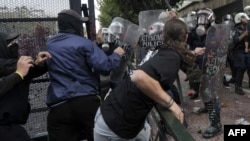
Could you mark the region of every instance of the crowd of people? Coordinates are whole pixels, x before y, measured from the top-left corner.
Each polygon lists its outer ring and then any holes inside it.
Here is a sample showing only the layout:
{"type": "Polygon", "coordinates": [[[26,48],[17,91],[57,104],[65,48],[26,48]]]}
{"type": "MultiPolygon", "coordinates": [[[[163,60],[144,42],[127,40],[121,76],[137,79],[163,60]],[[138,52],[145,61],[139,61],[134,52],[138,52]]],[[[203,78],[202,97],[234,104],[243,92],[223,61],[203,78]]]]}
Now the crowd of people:
{"type": "MultiPolygon", "coordinates": [[[[127,76],[113,87],[107,97],[102,97],[100,75],[107,75],[111,72],[119,67],[125,51],[122,47],[116,46],[108,54],[103,51],[99,45],[84,37],[82,23],[88,21],[88,18],[82,16],[73,10],[67,9],[58,13],[58,23],[59,33],[46,40],[46,51],[42,51],[38,53],[36,59],[29,56],[18,56],[18,44],[13,41],[18,38],[18,34],[14,36],[8,33],[1,33],[0,36],[0,88],[0,131],[0,136],[2,141],[32,141],[25,129],[21,126],[26,123],[30,112],[30,107],[28,98],[30,81],[34,78],[42,75],[48,72],[50,83],[47,92],[47,96],[46,103],[49,108],[49,112],[47,118],[48,141],[79,141],[85,137],[88,141],[129,140],[135,140],[141,135],[148,139],[142,132],[145,127],[145,122],[149,113],[156,104],[158,104],[171,111],[176,118],[182,123],[184,122],[184,114],[182,108],[174,99],[169,90],[177,78],[180,69],[187,74],[187,80],[191,91],[190,95],[190,99],[194,99],[205,96],[200,91],[200,86],[202,75],[202,69],[205,49],[206,35],[209,28],[215,24],[216,16],[211,8],[203,8],[196,11],[192,11],[187,15],[186,20],[182,20],[176,16],[175,11],[168,11],[168,18],[164,24],[162,31],[162,46],[158,48],[158,52],[154,56],[144,63],[136,68],[130,76],[127,76]]],[[[250,58],[249,47],[250,35],[248,34],[250,30],[249,18],[250,14],[250,6],[246,6],[243,11],[233,16],[228,14],[223,17],[222,24],[229,24],[232,33],[227,45],[230,46],[227,59],[231,69],[232,75],[230,82],[235,84],[235,93],[243,96],[242,82],[245,71],[250,72],[250,58]]],[[[222,132],[222,124],[220,118],[220,101],[216,95],[209,100],[203,100],[204,106],[197,111],[200,113],[208,113],[210,124],[203,134],[203,138],[212,138],[222,132]]]]}

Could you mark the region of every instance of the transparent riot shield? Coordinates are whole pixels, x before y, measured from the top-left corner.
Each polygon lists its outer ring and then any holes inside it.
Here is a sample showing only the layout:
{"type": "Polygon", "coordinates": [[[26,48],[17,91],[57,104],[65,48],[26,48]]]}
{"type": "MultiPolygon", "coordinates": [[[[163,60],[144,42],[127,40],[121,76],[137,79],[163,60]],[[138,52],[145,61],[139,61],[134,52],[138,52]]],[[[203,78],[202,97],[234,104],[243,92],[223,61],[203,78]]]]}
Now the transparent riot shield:
{"type": "MultiPolygon", "coordinates": [[[[151,10],[141,11],[139,14],[139,26],[143,29],[144,33],[144,34],[140,36],[140,43],[139,41],[140,46],[140,50],[146,50],[146,52],[146,54],[139,54],[136,56],[142,56],[144,57],[137,60],[141,60],[139,63],[139,65],[141,65],[152,57],[157,53],[157,48],[161,46],[162,46],[162,33],[165,21],[167,20],[167,17],[168,15],[166,11],[161,9],[157,9],[159,10],[151,10]]],[[[141,52],[145,52],[145,51],[141,51],[141,52]]]]}
{"type": "Polygon", "coordinates": [[[109,27],[110,31],[117,37],[117,42],[116,44],[120,46],[125,50],[125,54],[122,59],[122,61],[119,67],[111,72],[110,78],[112,86],[113,87],[121,81],[122,79],[130,74],[130,68],[134,66],[131,65],[132,54],[133,56],[134,49],[138,43],[140,37],[142,33],[142,28],[135,24],[125,19],[118,17],[116,17],[112,22],[110,26],[109,27]]]}
{"type": "Polygon", "coordinates": [[[125,36],[126,31],[128,27],[131,23],[131,22],[127,20],[120,17],[115,17],[112,21],[109,27],[109,31],[116,36],[117,40],[120,40],[122,42],[125,36]]]}

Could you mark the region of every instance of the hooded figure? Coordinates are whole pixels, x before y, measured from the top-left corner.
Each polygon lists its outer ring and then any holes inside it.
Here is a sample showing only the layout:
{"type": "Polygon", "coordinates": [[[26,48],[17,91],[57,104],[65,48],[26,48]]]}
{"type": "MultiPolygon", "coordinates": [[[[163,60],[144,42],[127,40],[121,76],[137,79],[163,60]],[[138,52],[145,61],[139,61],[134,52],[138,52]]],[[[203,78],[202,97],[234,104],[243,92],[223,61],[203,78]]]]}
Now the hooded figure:
{"type": "Polygon", "coordinates": [[[16,66],[18,55],[18,44],[15,43],[11,44],[8,48],[8,43],[10,43],[20,35],[18,34],[8,34],[1,32],[0,33],[0,76],[5,76],[15,71],[16,70],[16,66]]]}
{"type": "MultiPolygon", "coordinates": [[[[17,140],[16,138],[29,141],[30,138],[24,129],[19,125],[26,124],[30,110],[30,105],[28,101],[29,90],[30,80],[35,77],[39,76],[45,73],[47,70],[46,66],[43,67],[39,66],[35,66],[32,68],[30,68],[29,72],[24,78],[21,82],[16,85],[10,90],[4,93],[0,93],[0,132],[1,140],[5,140],[12,141],[17,140]]],[[[18,59],[18,48],[17,44],[13,44],[8,47],[7,42],[9,43],[19,36],[13,36],[9,34],[4,33],[0,33],[0,77],[6,76],[10,74],[15,72],[18,59]]]]}
{"type": "Polygon", "coordinates": [[[83,23],[87,21],[89,18],[83,17],[75,11],[70,9],[65,9],[58,13],[58,21],[59,33],[49,38],[46,43],[46,50],[53,56],[52,59],[47,60],[49,77],[50,77],[50,84],[47,91],[47,98],[46,102],[47,106],[51,108],[49,111],[47,123],[48,135],[50,141],[60,140],[61,141],[78,141],[82,139],[82,135],[85,134],[88,141],[93,140],[94,117],[101,100],[100,81],[99,74],[108,73],[120,65],[122,54],[116,51],[122,48],[117,47],[111,55],[107,56],[93,41],[83,37],[83,23]]]}
{"type": "Polygon", "coordinates": [[[62,10],[58,15],[58,21],[59,33],[69,33],[78,35],[83,36],[83,28],[82,23],[88,21],[88,18],[86,17],[82,17],[77,13],[73,10],[69,9],[70,10],[62,10]]]}

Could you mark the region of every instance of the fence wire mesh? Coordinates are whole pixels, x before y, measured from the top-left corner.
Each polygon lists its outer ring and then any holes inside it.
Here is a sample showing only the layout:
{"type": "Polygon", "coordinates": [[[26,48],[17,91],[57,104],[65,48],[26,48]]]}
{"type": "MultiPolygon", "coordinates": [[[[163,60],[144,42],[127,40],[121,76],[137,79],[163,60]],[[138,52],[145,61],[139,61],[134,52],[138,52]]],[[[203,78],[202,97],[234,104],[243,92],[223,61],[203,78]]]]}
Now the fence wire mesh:
{"type": "MultiPolygon", "coordinates": [[[[30,55],[34,57],[40,51],[45,50],[45,43],[47,38],[57,33],[57,13],[64,9],[70,8],[70,4],[69,0],[0,0],[0,32],[15,33],[21,34],[20,35],[17,41],[19,45],[19,55],[30,55]]],[[[46,99],[46,93],[49,82],[48,79],[48,73],[38,78],[34,79],[30,87],[30,93],[29,98],[31,106],[31,113],[29,117],[28,121],[25,127],[31,137],[33,138],[46,135],[47,133],[46,120],[48,109],[45,103],[46,99]]]]}

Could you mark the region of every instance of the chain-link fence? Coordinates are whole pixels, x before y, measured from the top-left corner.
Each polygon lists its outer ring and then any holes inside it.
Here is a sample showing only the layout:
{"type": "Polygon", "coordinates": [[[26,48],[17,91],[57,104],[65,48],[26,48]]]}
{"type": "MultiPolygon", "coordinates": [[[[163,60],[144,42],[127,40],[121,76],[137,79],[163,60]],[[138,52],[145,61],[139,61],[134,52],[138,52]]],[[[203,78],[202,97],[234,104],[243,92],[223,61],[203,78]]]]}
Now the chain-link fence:
{"type": "MultiPolygon", "coordinates": [[[[19,33],[18,43],[20,48],[18,53],[21,55],[30,55],[34,57],[40,51],[45,50],[45,42],[48,37],[57,33],[57,13],[64,9],[70,8],[70,4],[69,0],[0,0],[0,31],[10,33],[19,33]]],[[[32,83],[30,87],[30,93],[29,97],[31,106],[31,113],[29,117],[28,121],[25,127],[31,137],[34,138],[42,136],[46,136],[47,132],[46,125],[46,120],[48,109],[45,103],[46,97],[46,93],[49,82],[47,73],[41,77],[35,79],[32,83]]]]}

